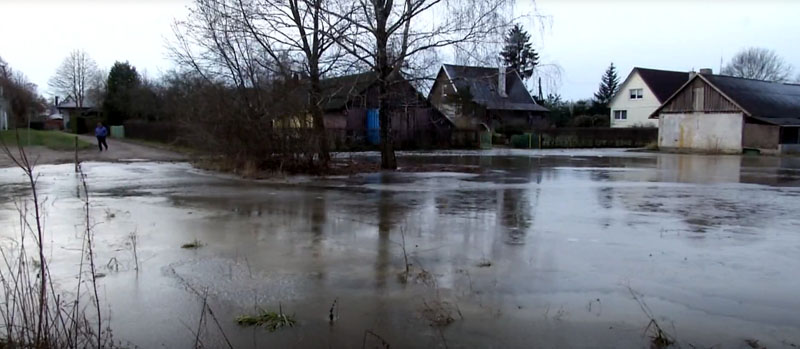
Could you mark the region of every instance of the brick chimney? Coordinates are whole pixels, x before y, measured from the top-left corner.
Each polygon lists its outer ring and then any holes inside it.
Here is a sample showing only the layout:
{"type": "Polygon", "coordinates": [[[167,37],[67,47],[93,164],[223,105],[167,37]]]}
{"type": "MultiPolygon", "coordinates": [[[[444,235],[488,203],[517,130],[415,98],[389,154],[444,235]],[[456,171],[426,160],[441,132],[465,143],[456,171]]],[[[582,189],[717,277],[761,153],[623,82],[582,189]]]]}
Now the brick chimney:
{"type": "Polygon", "coordinates": [[[699,72],[700,74],[709,75],[713,75],[713,70],[710,68],[702,68],[704,69],[700,69],[699,72]]]}
{"type": "Polygon", "coordinates": [[[507,75],[505,67],[501,65],[498,70],[498,94],[502,97],[508,97],[507,91],[506,80],[506,75],[507,75]]]}

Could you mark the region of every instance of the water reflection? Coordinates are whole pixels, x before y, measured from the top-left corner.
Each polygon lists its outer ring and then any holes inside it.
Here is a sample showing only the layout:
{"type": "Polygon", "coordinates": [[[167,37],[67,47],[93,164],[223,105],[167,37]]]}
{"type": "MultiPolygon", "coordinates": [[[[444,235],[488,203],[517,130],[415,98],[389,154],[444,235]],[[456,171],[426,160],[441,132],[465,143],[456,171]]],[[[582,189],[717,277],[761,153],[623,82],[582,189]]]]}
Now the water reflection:
{"type": "MultiPolygon", "coordinates": [[[[295,312],[303,324],[298,329],[274,334],[246,332],[231,325],[234,336],[257,336],[273,347],[296,347],[300,336],[331,341],[335,347],[358,347],[365,328],[376,328],[399,347],[413,347],[426,340],[430,326],[419,318],[420,299],[431,300],[434,294],[426,285],[397,282],[403,261],[400,232],[406,231],[409,253],[436,276],[436,294],[460,306],[465,316],[446,330],[453,347],[496,346],[501,335],[511,347],[525,347],[540,337],[532,323],[554,324],[545,333],[561,330],[567,339],[576,322],[603,333],[595,344],[610,348],[631,333],[609,331],[609,324],[625,323],[625,329],[638,328],[641,313],[619,281],[632,279],[685,332],[697,326],[717,326],[714,333],[723,333],[731,325],[761,326],[754,334],[789,333],[800,325],[785,309],[797,309],[793,271],[800,267],[796,258],[798,189],[738,183],[791,183],[797,179],[796,159],[662,155],[634,157],[544,157],[531,155],[424,157],[419,161],[485,166],[482,174],[375,174],[289,186],[228,180],[199,174],[161,164],[105,165],[91,173],[100,206],[132,211],[105,224],[102,238],[119,243],[136,226],[142,234],[141,253],[145,258],[140,292],[132,295],[131,280],[120,273],[103,278],[116,301],[112,306],[121,323],[136,322],[124,333],[146,347],[159,346],[149,333],[167,336],[183,327],[159,320],[197,312],[183,285],[205,289],[225,307],[227,319],[252,308],[254,303],[272,308],[279,303],[295,312]],[[334,298],[340,298],[344,320],[330,327],[326,314],[334,298]],[[599,299],[615,308],[599,316],[586,310],[587,301],[599,299]],[[185,251],[178,246],[195,238],[207,243],[201,250],[185,251]],[[551,320],[563,305],[563,320],[551,320]],[[770,325],[769,319],[779,319],[782,327],[770,325]],[[477,266],[485,258],[492,266],[477,266]],[[769,282],[769,291],[758,286],[769,282]]],[[[66,200],[53,204],[54,237],[75,240],[66,200]]],[[[0,222],[7,225],[13,219],[8,200],[1,198],[0,222]]],[[[64,181],[45,190],[73,192],[74,182],[64,181]]],[[[100,253],[114,255],[108,244],[100,253]]]]}

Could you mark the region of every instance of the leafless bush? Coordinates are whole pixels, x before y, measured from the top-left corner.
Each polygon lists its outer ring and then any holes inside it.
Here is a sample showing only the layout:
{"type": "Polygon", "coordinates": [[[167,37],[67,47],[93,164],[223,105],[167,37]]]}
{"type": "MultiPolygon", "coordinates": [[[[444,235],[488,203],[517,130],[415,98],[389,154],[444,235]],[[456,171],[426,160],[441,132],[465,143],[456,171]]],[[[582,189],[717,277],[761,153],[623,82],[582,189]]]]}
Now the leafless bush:
{"type": "Polygon", "coordinates": [[[83,187],[86,223],[82,241],[81,258],[77,272],[77,283],[74,289],[64,292],[57,289],[51,276],[48,261],[45,253],[43,200],[39,195],[34,161],[29,158],[20,143],[14,152],[5,144],[0,144],[3,153],[24,172],[30,191],[30,199],[20,199],[17,205],[19,216],[19,235],[11,239],[9,244],[0,246],[0,290],[2,298],[0,305],[0,317],[3,321],[0,331],[2,346],[46,348],[64,348],[109,347],[114,345],[110,328],[103,328],[103,321],[97,289],[97,274],[94,261],[93,236],[90,223],[88,190],[83,173],[79,173],[83,187]],[[84,304],[83,292],[90,292],[88,304],[84,304]],[[91,281],[88,287],[82,286],[87,276],[91,281]]]}

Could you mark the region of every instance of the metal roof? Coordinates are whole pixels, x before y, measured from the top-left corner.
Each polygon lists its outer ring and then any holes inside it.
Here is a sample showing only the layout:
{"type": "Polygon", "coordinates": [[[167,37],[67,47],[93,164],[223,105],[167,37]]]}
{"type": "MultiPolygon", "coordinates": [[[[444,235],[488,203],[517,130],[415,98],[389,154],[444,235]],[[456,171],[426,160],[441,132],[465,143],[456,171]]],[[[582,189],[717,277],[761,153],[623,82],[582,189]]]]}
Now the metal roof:
{"type": "Polygon", "coordinates": [[[800,118],[800,85],[780,83],[718,75],[702,75],[706,80],[746,111],[750,116],[770,120],[774,123],[779,124],[797,123],[800,118]]]}
{"type": "Polygon", "coordinates": [[[701,79],[721,93],[726,98],[739,107],[745,115],[754,119],[771,124],[783,126],[800,126],[800,85],[781,83],[719,75],[698,74],[694,78],[688,81],[651,114],[651,118],[657,118],[662,108],[674,98],[695,79],[701,79]]]}

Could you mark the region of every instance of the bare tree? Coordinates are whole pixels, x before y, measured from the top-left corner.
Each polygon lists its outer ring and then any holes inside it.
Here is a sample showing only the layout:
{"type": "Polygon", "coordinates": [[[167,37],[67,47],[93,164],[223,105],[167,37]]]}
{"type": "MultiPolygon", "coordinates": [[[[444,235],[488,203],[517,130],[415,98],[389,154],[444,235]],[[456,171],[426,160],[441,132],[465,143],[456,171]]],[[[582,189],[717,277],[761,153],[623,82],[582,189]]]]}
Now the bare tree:
{"type": "Polygon", "coordinates": [[[335,15],[348,22],[347,32],[335,37],[343,49],[358,62],[374,71],[378,77],[379,95],[381,150],[381,168],[386,169],[396,169],[397,164],[393,146],[391,116],[396,107],[391,104],[389,90],[404,78],[413,78],[403,74],[417,56],[446,47],[464,46],[483,42],[486,38],[496,36],[508,27],[507,11],[514,5],[515,0],[481,0],[467,1],[445,0],[339,0],[335,15]]]}
{"type": "Polygon", "coordinates": [[[78,108],[84,108],[90,90],[97,88],[101,82],[101,77],[96,63],[84,50],[73,50],[64,60],[57,70],[55,75],[49,80],[49,85],[55,92],[72,98],[78,108]]]}
{"type": "MultiPolygon", "coordinates": [[[[194,111],[187,119],[194,145],[216,149],[234,163],[234,170],[240,166],[257,170],[267,168],[283,171],[300,171],[313,169],[318,144],[308,132],[307,111],[308,101],[302,93],[307,89],[294,68],[297,51],[275,41],[279,37],[269,25],[279,25],[263,19],[260,10],[276,10],[243,0],[195,0],[187,19],[174,24],[176,41],[170,46],[173,57],[179,65],[204,82],[190,87],[196,92],[204,95],[199,104],[191,106],[194,111]]],[[[283,18],[288,24],[290,19],[283,18]]]]}
{"type": "MultiPolygon", "coordinates": [[[[261,47],[263,51],[269,54],[274,60],[279,61],[278,51],[288,52],[293,65],[302,67],[303,72],[308,76],[308,108],[313,120],[313,126],[318,139],[319,156],[324,165],[330,160],[329,145],[326,137],[322,105],[325,100],[320,82],[323,75],[334,69],[341,55],[337,49],[335,35],[342,31],[343,20],[332,15],[329,9],[331,0],[238,0],[240,6],[242,25],[261,47]]],[[[286,66],[284,70],[290,70],[286,66]]]]}
{"type": "Polygon", "coordinates": [[[752,47],[742,50],[733,57],[722,70],[722,74],[738,77],[776,82],[785,82],[790,80],[793,68],[772,50],[752,47]]]}
{"type": "Polygon", "coordinates": [[[21,125],[32,113],[44,111],[44,104],[38,95],[36,85],[30,82],[25,75],[18,71],[13,70],[7,63],[0,58],[0,87],[1,97],[5,99],[8,103],[11,114],[17,125],[21,125]]]}

